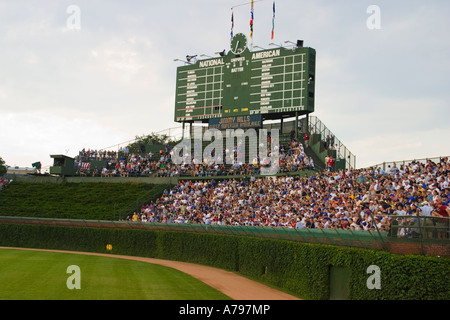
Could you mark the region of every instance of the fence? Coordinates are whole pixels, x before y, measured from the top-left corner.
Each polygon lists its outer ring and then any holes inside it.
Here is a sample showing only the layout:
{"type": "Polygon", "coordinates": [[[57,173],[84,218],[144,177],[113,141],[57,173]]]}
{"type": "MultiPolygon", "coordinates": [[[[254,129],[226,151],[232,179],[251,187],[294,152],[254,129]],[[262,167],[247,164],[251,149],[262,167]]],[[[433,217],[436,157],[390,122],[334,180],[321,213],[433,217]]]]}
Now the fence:
{"type": "Polygon", "coordinates": [[[450,238],[449,217],[423,216],[390,216],[391,224],[391,228],[389,236],[396,238],[413,238],[425,240],[440,239],[445,240],[450,238]]]}
{"type": "Polygon", "coordinates": [[[295,241],[306,243],[319,244],[387,251],[395,253],[405,253],[426,254],[431,251],[437,255],[450,256],[449,223],[449,218],[412,217],[408,216],[391,216],[392,221],[398,221],[389,232],[377,230],[373,231],[333,229],[306,228],[298,229],[294,228],[278,227],[244,226],[179,223],[166,223],[94,220],[35,218],[0,216],[0,223],[20,223],[43,224],[88,227],[102,227],[127,228],[172,231],[236,235],[295,241]],[[409,245],[407,252],[399,252],[399,245],[409,245]],[[434,251],[430,249],[430,245],[438,246],[434,251]]]}
{"type": "MultiPolygon", "coordinates": [[[[309,116],[309,131],[311,136],[315,134],[320,136],[320,142],[326,141],[327,137],[333,137],[334,141],[333,146],[330,146],[330,148],[336,151],[336,159],[345,159],[346,168],[351,168],[356,169],[356,156],[350,152],[350,150],[324,125],[322,121],[321,121],[315,116],[309,116]]],[[[319,150],[316,150],[316,153],[319,154],[319,150]]]]}
{"type": "Polygon", "coordinates": [[[449,158],[449,156],[441,156],[439,157],[425,158],[419,159],[405,160],[395,161],[385,162],[378,164],[370,166],[369,168],[380,168],[384,170],[385,171],[389,166],[392,167],[395,165],[398,168],[402,166],[409,165],[413,162],[418,162],[422,164],[426,164],[429,160],[435,163],[438,163],[443,159],[449,158]]]}

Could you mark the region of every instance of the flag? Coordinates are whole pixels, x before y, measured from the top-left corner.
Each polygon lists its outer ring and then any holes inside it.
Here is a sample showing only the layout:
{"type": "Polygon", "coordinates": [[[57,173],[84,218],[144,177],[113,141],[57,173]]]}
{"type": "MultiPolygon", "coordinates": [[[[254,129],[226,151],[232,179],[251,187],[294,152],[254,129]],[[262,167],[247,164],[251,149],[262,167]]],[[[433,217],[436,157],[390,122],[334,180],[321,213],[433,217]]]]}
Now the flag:
{"type": "Polygon", "coordinates": [[[252,39],[253,35],[253,21],[254,17],[253,10],[253,0],[251,2],[251,13],[250,28],[250,36],[252,39]]]}
{"type": "Polygon", "coordinates": [[[32,163],[32,167],[36,168],[36,169],[40,170],[42,166],[40,161],[32,163]]]}
{"type": "Polygon", "coordinates": [[[275,1],[273,1],[273,12],[272,27],[271,38],[273,41],[274,35],[274,28],[275,12],[275,1]]]}
{"type": "Polygon", "coordinates": [[[233,37],[234,22],[234,15],[232,10],[231,21],[232,24],[231,29],[231,33],[230,35],[232,39],[233,37]]]}

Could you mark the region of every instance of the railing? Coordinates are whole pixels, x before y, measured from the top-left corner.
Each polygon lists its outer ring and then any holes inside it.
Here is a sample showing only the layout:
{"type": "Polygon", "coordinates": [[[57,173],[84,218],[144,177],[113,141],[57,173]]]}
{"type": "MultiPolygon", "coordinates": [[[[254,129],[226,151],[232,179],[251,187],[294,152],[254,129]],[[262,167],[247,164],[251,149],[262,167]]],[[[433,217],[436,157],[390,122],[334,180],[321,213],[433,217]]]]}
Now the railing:
{"type": "Polygon", "coordinates": [[[106,227],[140,229],[174,231],[204,233],[224,234],[296,241],[307,243],[323,244],[347,247],[354,247],[375,250],[393,251],[391,243],[415,244],[419,253],[424,254],[424,247],[431,244],[440,245],[448,248],[450,244],[449,235],[449,218],[445,218],[405,216],[391,216],[392,222],[397,220],[398,224],[391,224],[391,231],[371,230],[354,230],[311,228],[300,228],[249,226],[178,223],[169,223],[121,221],[67,219],[17,217],[0,216],[0,223],[20,223],[91,227],[106,227]]]}
{"type": "Polygon", "coordinates": [[[407,160],[395,161],[385,162],[367,167],[370,168],[380,168],[384,170],[385,171],[389,166],[393,167],[395,165],[399,170],[401,166],[409,165],[413,162],[418,162],[422,164],[426,164],[429,160],[435,163],[439,163],[442,159],[449,158],[450,156],[441,156],[439,157],[426,158],[418,159],[407,160]]]}
{"type": "MultiPolygon", "coordinates": [[[[160,135],[167,135],[167,136],[176,140],[181,139],[181,138],[183,134],[183,130],[181,126],[177,126],[179,127],[173,127],[156,132],[155,134],[160,135]]],[[[138,139],[134,139],[127,141],[123,142],[110,146],[99,149],[99,150],[106,151],[118,151],[121,147],[123,148],[128,146],[138,141],[138,139]]]]}
{"type": "Polygon", "coordinates": [[[336,158],[345,159],[346,168],[350,168],[355,169],[356,167],[356,156],[350,152],[346,146],[338,139],[336,137],[316,116],[309,116],[309,130],[310,134],[318,134],[321,138],[321,142],[326,141],[327,137],[332,135],[334,138],[334,145],[330,147],[336,151],[336,158]]]}
{"type": "Polygon", "coordinates": [[[388,235],[393,238],[412,238],[426,240],[435,239],[446,240],[450,239],[450,231],[449,227],[450,217],[424,216],[413,216],[409,215],[407,216],[401,215],[403,216],[390,216],[391,223],[390,230],[388,235]]]}

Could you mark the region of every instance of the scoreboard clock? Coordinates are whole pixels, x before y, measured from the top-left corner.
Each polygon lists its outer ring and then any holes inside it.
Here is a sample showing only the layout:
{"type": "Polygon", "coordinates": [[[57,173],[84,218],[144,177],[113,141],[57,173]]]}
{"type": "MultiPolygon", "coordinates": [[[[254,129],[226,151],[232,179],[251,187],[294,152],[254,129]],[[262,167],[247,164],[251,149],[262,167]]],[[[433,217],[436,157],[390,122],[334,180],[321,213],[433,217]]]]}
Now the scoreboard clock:
{"type": "Polygon", "coordinates": [[[243,53],[247,48],[247,39],[244,33],[238,33],[232,38],[230,48],[232,53],[236,55],[239,55],[243,53]]]}
{"type": "Polygon", "coordinates": [[[230,40],[230,49],[227,54],[220,57],[201,60],[197,60],[195,64],[188,64],[177,68],[177,72],[174,121],[179,122],[192,122],[196,121],[207,122],[211,119],[226,117],[261,115],[262,119],[277,119],[283,116],[290,116],[310,113],[314,111],[316,53],[314,49],[306,47],[296,47],[289,49],[281,47],[273,49],[256,51],[250,51],[247,45],[248,41],[244,34],[238,33],[230,40]]]}

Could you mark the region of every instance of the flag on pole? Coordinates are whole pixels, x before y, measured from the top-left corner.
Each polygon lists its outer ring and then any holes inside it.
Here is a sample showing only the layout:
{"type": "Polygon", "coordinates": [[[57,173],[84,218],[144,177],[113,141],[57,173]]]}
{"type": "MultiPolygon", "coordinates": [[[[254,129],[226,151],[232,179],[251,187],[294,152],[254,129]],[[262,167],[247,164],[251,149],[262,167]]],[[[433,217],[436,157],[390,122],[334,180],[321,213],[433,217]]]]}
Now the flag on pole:
{"type": "Polygon", "coordinates": [[[232,9],[231,21],[232,25],[231,26],[231,38],[233,38],[234,21],[234,16],[233,11],[232,9]]]}
{"type": "Polygon", "coordinates": [[[250,28],[250,38],[254,37],[253,36],[253,22],[254,18],[253,9],[253,0],[251,0],[251,13],[250,28]]]}
{"type": "Polygon", "coordinates": [[[275,1],[273,1],[273,11],[272,26],[271,38],[273,41],[274,35],[274,28],[275,12],[275,1]]]}

